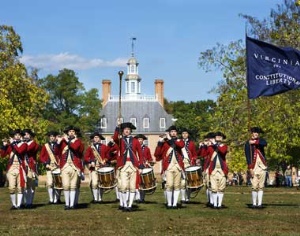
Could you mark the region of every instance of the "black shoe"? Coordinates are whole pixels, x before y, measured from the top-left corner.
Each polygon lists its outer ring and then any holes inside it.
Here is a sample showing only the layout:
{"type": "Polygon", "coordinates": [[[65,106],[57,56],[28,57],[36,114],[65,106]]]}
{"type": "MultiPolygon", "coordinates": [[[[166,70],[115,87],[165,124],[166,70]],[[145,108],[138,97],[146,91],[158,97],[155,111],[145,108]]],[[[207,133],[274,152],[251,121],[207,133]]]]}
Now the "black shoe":
{"type": "Polygon", "coordinates": [[[56,203],[49,201],[48,203],[49,205],[54,204],[56,203]]]}
{"type": "Polygon", "coordinates": [[[214,205],[209,202],[207,202],[206,205],[208,207],[214,207],[212,206],[214,205]]]}
{"type": "Polygon", "coordinates": [[[128,212],[132,212],[133,211],[132,207],[127,207],[126,211],[128,212]]]}
{"type": "Polygon", "coordinates": [[[118,209],[119,210],[123,210],[125,208],[123,206],[119,206],[118,209]]]}
{"type": "Polygon", "coordinates": [[[172,206],[172,209],[178,209],[178,208],[177,204],[176,206],[172,206]]]}
{"type": "Polygon", "coordinates": [[[99,199],[98,204],[103,204],[103,202],[104,201],[100,200],[99,199]]]}
{"type": "Polygon", "coordinates": [[[258,205],[257,208],[259,209],[263,209],[263,206],[262,205],[258,205]]]}
{"type": "Polygon", "coordinates": [[[77,208],[74,206],[71,207],[69,207],[69,210],[73,210],[77,208]]]}
{"type": "Polygon", "coordinates": [[[255,205],[251,205],[251,207],[249,208],[255,209],[258,207],[255,205]]]}
{"type": "Polygon", "coordinates": [[[70,210],[70,207],[69,206],[65,206],[64,209],[65,210],[70,210]]]}
{"type": "Polygon", "coordinates": [[[20,208],[16,206],[13,206],[9,209],[12,210],[18,210],[20,208]]]}
{"type": "Polygon", "coordinates": [[[172,206],[166,206],[166,209],[172,209],[172,206]]]}
{"type": "Polygon", "coordinates": [[[26,207],[24,208],[28,209],[32,209],[33,208],[32,204],[29,204],[24,206],[26,207]]]}

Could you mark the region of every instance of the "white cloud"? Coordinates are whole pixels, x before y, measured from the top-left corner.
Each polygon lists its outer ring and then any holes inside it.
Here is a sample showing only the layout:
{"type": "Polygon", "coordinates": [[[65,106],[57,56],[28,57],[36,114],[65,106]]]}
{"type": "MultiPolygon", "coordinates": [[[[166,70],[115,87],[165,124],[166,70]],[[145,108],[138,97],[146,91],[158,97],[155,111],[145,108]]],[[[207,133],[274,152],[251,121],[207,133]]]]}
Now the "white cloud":
{"type": "Polygon", "coordinates": [[[97,58],[93,59],[89,59],[78,56],[80,55],[71,54],[66,52],[66,53],[55,54],[41,55],[34,56],[30,55],[25,55],[20,58],[20,61],[27,66],[33,67],[39,69],[52,71],[53,70],[59,70],[65,68],[73,70],[86,70],[94,68],[113,67],[124,67],[129,59],[122,58],[118,58],[112,61],[106,61],[102,59],[97,58]]]}

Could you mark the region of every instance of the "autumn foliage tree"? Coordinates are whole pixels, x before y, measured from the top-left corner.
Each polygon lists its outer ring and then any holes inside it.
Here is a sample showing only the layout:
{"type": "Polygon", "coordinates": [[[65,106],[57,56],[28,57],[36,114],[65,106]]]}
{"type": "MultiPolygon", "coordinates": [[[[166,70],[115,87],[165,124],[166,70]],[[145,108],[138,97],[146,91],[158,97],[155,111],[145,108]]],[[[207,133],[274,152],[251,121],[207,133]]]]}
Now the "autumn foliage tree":
{"type": "Polygon", "coordinates": [[[1,116],[0,123],[0,136],[3,138],[8,136],[9,130],[20,128],[32,128],[36,134],[45,134],[48,124],[48,122],[43,118],[42,113],[45,107],[48,97],[44,90],[37,86],[35,78],[29,74],[24,64],[21,63],[19,59],[23,51],[21,40],[19,35],[14,30],[12,26],[0,25],[0,112],[1,116]]]}
{"type": "MultiPolygon", "coordinates": [[[[300,98],[299,90],[290,91],[283,94],[267,97],[261,97],[256,99],[248,100],[247,96],[246,77],[246,69],[245,58],[246,52],[243,40],[238,40],[227,45],[218,44],[213,48],[200,53],[199,62],[199,66],[206,70],[221,70],[224,78],[217,87],[215,91],[218,95],[217,104],[215,109],[215,113],[211,122],[211,127],[217,128],[227,134],[228,139],[227,141],[230,147],[229,163],[231,170],[237,171],[246,169],[246,164],[243,150],[245,141],[249,138],[249,134],[248,130],[250,126],[259,126],[265,131],[264,135],[268,142],[267,155],[271,167],[275,168],[282,163],[290,163],[295,165],[299,165],[299,155],[300,127],[299,111],[300,107],[298,102],[300,98]]],[[[283,0],[283,3],[278,5],[270,11],[270,16],[262,20],[259,20],[251,16],[241,14],[241,17],[247,21],[248,35],[255,38],[283,47],[289,46],[298,49],[300,48],[300,6],[293,0],[283,0]]]]}

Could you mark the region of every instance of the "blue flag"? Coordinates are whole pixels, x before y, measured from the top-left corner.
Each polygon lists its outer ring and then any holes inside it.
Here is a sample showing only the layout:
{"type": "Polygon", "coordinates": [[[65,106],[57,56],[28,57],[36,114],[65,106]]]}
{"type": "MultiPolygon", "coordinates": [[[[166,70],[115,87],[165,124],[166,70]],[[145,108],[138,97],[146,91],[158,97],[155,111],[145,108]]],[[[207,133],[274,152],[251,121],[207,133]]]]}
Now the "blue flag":
{"type": "Polygon", "coordinates": [[[286,92],[287,91],[297,89],[300,87],[300,51],[292,48],[286,48],[278,47],[246,36],[246,50],[247,56],[246,60],[247,66],[247,76],[248,98],[251,99],[261,96],[270,96],[286,92]]]}

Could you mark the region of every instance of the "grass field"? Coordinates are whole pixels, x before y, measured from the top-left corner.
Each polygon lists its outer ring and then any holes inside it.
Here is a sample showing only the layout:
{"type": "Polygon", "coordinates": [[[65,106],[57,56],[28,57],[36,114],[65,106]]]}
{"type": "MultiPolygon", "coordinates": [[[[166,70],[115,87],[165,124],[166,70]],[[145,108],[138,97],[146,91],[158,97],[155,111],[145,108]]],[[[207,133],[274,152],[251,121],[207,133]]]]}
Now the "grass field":
{"type": "Polygon", "coordinates": [[[87,186],[82,186],[81,191],[79,209],[64,211],[64,205],[48,205],[46,188],[42,187],[37,188],[33,209],[10,210],[11,205],[7,188],[0,188],[0,235],[50,235],[54,236],[65,235],[156,235],[300,235],[299,217],[300,213],[300,191],[295,188],[266,188],[264,198],[264,209],[251,209],[247,207],[250,202],[250,188],[245,186],[231,186],[226,189],[224,200],[225,208],[218,210],[207,208],[204,189],[188,204],[177,210],[167,210],[164,205],[163,192],[159,187],[154,194],[146,196],[147,204],[135,204],[135,212],[123,212],[118,210],[118,205],[115,201],[115,193],[111,192],[104,195],[105,204],[91,204],[91,192],[87,186]]]}

